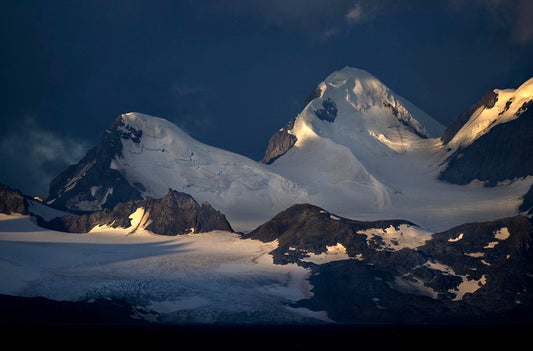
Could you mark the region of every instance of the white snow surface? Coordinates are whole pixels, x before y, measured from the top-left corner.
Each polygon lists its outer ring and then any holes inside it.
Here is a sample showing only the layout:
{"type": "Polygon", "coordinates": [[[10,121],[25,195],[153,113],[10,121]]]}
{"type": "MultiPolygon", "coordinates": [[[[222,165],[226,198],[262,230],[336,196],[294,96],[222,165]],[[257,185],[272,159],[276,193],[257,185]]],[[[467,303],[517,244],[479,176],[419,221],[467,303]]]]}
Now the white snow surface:
{"type": "Polygon", "coordinates": [[[311,252],[307,253],[307,257],[303,258],[302,261],[315,263],[316,264],[322,264],[331,262],[336,261],[352,259],[348,255],[345,248],[342,244],[338,243],[336,245],[330,246],[326,246],[326,252],[323,252],[317,255],[311,252]]]}
{"type": "Polygon", "coordinates": [[[75,234],[50,231],[36,226],[28,216],[0,214],[0,293],[21,296],[41,296],[55,300],[68,301],[90,300],[98,298],[119,298],[139,307],[140,317],[155,321],[178,322],[185,312],[193,318],[188,321],[205,323],[230,321],[235,317],[242,322],[242,316],[251,314],[263,322],[290,321],[329,320],[326,312],[287,308],[287,303],[312,296],[311,287],[307,279],[311,271],[293,264],[285,265],[275,265],[269,252],[277,247],[277,242],[263,243],[257,240],[243,239],[237,234],[221,231],[172,237],[162,236],[139,230],[132,234],[128,229],[93,230],[90,234],[75,234]]]}
{"type": "MultiPolygon", "coordinates": [[[[147,187],[144,196],[163,197],[170,188],[190,194],[199,202],[207,201],[215,208],[225,214],[235,230],[246,232],[254,229],[281,211],[296,203],[312,203],[340,216],[360,220],[407,219],[432,232],[442,231],[463,223],[492,220],[517,214],[522,197],[533,183],[533,177],[507,181],[495,187],[484,187],[482,182],[475,181],[467,185],[455,185],[438,181],[437,176],[449,152],[439,139],[444,127],[405,99],[392,92],[380,81],[365,71],[347,67],[332,74],[319,84],[320,96],[310,102],[296,118],[293,128],[288,132],[298,137],[295,146],[270,165],[260,164],[243,156],[203,144],[188,135],[175,125],[166,120],[138,113],[127,113],[122,116],[125,124],[144,132],[139,144],[122,138],[123,157],[116,157],[112,163],[113,169],[120,170],[131,184],[138,182],[147,187]],[[336,103],[338,114],[333,123],[321,120],[314,114],[328,98],[336,103]]],[[[531,80],[512,94],[515,98],[508,112],[512,112],[529,93],[531,80]]],[[[511,92],[501,91],[502,96],[511,92]]]]}
{"type": "Polygon", "coordinates": [[[384,245],[383,250],[397,251],[406,248],[414,249],[425,244],[425,242],[431,239],[432,233],[426,231],[416,226],[403,224],[396,228],[392,225],[389,227],[384,229],[374,228],[356,232],[367,236],[367,241],[371,240],[375,237],[382,238],[384,245]]]}
{"type": "Polygon", "coordinates": [[[199,203],[207,201],[215,208],[225,214],[237,230],[250,229],[269,219],[275,214],[295,203],[304,202],[307,198],[306,190],[287,179],[269,170],[266,166],[240,155],[206,145],[192,138],[175,125],[166,120],[137,113],[123,114],[123,122],[143,132],[140,144],[122,138],[123,148],[123,158],[116,156],[113,165],[124,172],[127,180],[131,183],[138,182],[144,185],[147,189],[144,195],[159,198],[167,194],[169,188],[191,194],[199,203]]]}
{"type": "Polygon", "coordinates": [[[497,125],[511,121],[517,118],[517,113],[523,105],[523,104],[533,100],[533,77],[520,86],[518,89],[504,89],[506,90],[495,89],[494,92],[498,94],[497,100],[495,104],[492,108],[487,108],[483,106],[479,108],[475,111],[470,119],[456,134],[447,146],[455,150],[460,147],[467,146],[481,136],[485,134],[497,125]]]}
{"type": "MultiPolygon", "coordinates": [[[[433,262],[428,260],[424,265],[432,269],[438,270],[442,272],[443,274],[448,275],[460,277],[462,281],[456,288],[450,289],[447,291],[456,295],[452,301],[458,301],[462,300],[465,294],[469,293],[469,294],[473,293],[486,284],[486,276],[484,275],[478,280],[474,279],[470,279],[469,275],[460,275],[456,273],[452,268],[448,266],[438,262],[433,262]]],[[[438,294],[434,293],[433,298],[437,298],[438,294]]],[[[429,288],[425,286],[423,288],[429,288]]]]}

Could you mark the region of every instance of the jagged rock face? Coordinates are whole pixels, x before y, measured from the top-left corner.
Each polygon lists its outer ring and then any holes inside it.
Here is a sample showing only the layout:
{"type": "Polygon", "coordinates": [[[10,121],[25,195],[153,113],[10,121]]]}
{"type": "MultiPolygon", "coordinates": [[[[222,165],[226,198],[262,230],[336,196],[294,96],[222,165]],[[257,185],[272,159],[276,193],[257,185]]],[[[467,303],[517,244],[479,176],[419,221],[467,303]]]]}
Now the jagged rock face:
{"type": "Polygon", "coordinates": [[[443,144],[447,144],[464,125],[470,118],[475,111],[482,107],[491,109],[495,104],[498,98],[498,94],[492,90],[484,95],[478,102],[454,118],[450,123],[446,129],[441,137],[443,144]]]}
{"type": "Polygon", "coordinates": [[[460,319],[464,322],[485,322],[495,318],[499,321],[530,322],[533,309],[533,270],[533,224],[530,218],[521,216],[506,218],[490,222],[465,224],[442,233],[429,234],[417,241],[409,243],[409,231],[417,228],[412,223],[404,221],[359,222],[337,217],[319,208],[309,205],[295,205],[247,235],[251,238],[266,241],[278,240],[278,248],[271,253],[278,264],[294,263],[311,268],[310,280],[314,295],[309,299],[299,301],[296,306],[327,311],[330,318],[341,323],[403,323],[450,322],[460,319]],[[347,257],[327,260],[331,247],[341,244],[347,257]]]}
{"type": "Polygon", "coordinates": [[[460,148],[450,156],[447,168],[439,175],[439,179],[456,184],[467,184],[475,179],[488,182],[488,185],[494,186],[501,181],[533,175],[533,118],[533,100],[521,108],[517,113],[519,117],[509,122],[500,124],[494,127],[487,133],[483,135],[466,147],[460,148]]]}
{"type": "Polygon", "coordinates": [[[294,146],[297,140],[296,136],[287,132],[294,127],[294,123],[295,119],[293,118],[285,127],[277,131],[269,140],[268,145],[263,158],[260,162],[266,164],[270,164],[278,158],[282,156],[290,149],[294,146]]]}
{"type": "Polygon", "coordinates": [[[138,189],[128,183],[124,176],[117,170],[112,168],[112,162],[116,155],[122,156],[122,144],[121,139],[128,139],[134,142],[139,143],[142,132],[133,129],[122,121],[122,116],[119,116],[110,128],[103,133],[101,141],[95,148],[91,149],[79,163],[71,166],[52,180],[49,187],[49,195],[45,203],[60,210],[67,210],[75,213],[100,210],[104,208],[112,208],[119,203],[130,200],[138,200],[142,199],[141,193],[142,189],[138,189]]]}
{"type": "Polygon", "coordinates": [[[175,191],[170,190],[168,195],[159,200],[151,199],[141,201],[141,205],[144,207],[146,212],[150,213],[149,220],[152,222],[145,228],[157,234],[164,234],[168,235],[177,234],[207,232],[215,230],[221,230],[233,232],[232,228],[224,215],[214,209],[210,204],[205,202],[200,205],[189,195],[175,191]]]}
{"type": "Polygon", "coordinates": [[[97,226],[107,226],[115,228],[127,228],[131,233],[141,228],[162,235],[175,235],[204,232],[216,230],[233,231],[225,216],[206,203],[199,205],[190,195],[171,190],[162,199],[150,199],[120,203],[112,209],[106,209],[77,217],[68,215],[46,222],[42,221],[40,225],[47,228],[61,231],[77,233],[86,233],[97,226]]]}
{"type": "Polygon", "coordinates": [[[27,203],[22,193],[17,189],[12,189],[8,186],[0,184],[0,213],[10,214],[14,213],[25,214],[25,215],[29,214],[28,207],[27,203]]]}

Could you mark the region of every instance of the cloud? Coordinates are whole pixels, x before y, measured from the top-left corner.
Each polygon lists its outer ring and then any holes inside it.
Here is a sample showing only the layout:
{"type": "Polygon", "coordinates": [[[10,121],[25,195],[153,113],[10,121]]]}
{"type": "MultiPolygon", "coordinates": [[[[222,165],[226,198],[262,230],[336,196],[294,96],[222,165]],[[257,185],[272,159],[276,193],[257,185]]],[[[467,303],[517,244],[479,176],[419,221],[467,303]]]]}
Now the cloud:
{"type": "Polygon", "coordinates": [[[258,19],[263,25],[292,30],[317,38],[324,41],[346,32],[352,27],[373,21],[380,15],[387,12],[410,7],[413,3],[417,4],[417,0],[407,0],[400,3],[395,0],[265,0],[261,1],[239,0],[199,0],[195,2],[205,11],[209,11],[213,13],[237,16],[243,15],[258,19]]]}
{"type": "Polygon", "coordinates": [[[271,26],[283,29],[288,29],[318,37],[322,40],[326,40],[342,32],[341,27],[351,23],[346,22],[345,16],[354,6],[357,2],[353,0],[266,0],[260,1],[238,0],[222,1],[210,0],[207,7],[214,12],[238,16],[243,15],[255,17],[266,26],[271,26]]]}
{"type": "Polygon", "coordinates": [[[345,16],[346,19],[349,24],[355,24],[360,23],[363,18],[363,12],[361,7],[360,4],[356,4],[355,6],[351,8],[345,16]]]}
{"type": "MultiPolygon", "coordinates": [[[[349,8],[344,17],[346,21],[349,25],[357,25],[372,21],[377,18],[380,14],[397,9],[399,7],[391,0],[377,0],[373,1],[365,0],[361,0],[354,3],[352,7],[349,8]]],[[[405,1],[404,4],[406,7],[410,1],[405,1]]]]}
{"type": "Polygon", "coordinates": [[[340,34],[343,31],[338,27],[334,27],[332,28],[328,28],[323,31],[320,37],[321,42],[322,41],[326,41],[335,36],[340,34]]]}
{"type": "Polygon", "coordinates": [[[451,8],[459,11],[466,9],[473,12],[485,11],[492,26],[497,29],[504,29],[509,32],[509,38],[513,43],[526,44],[533,42],[533,0],[444,0],[440,1],[406,0],[401,1],[393,0],[265,0],[261,1],[239,0],[198,0],[194,2],[207,11],[218,14],[237,16],[243,15],[255,18],[264,25],[297,31],[311,37],[324,41],[346,32],[355,27],[369,23],[385,14],[393,12],[398,14],[418,8],[431,7],[444,10],[451,8]]]}
{"type": "Polygon", "coordinates": [[[28,116],[23,118],[16,130],[12,130],[5,134],[0,141],[1,159],[2,163],[11,165],[3,170],[2,178],[12,179],[19,184],[13,184],[22,188],[23,191],[42,194],[47,192],[48,185],[51,179],[57,175],[68,166],[76,163],[81,159],[88,149],[87,143],[67,136],[61,136],[41,127],[35,117],[28,116]]]}

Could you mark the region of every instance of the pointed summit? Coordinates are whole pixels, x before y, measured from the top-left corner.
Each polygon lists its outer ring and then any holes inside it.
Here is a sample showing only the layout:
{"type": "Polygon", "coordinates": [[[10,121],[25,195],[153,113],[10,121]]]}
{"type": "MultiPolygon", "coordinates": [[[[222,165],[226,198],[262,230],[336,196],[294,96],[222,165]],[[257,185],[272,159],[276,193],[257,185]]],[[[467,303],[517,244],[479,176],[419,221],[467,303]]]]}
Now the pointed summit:
{"type": "MultiPolygon", "coordinates": [[[[77,213],[91,212],[114,208],[118,203],[149,198],[163,198],[168,192],[169,188],[189,194],[201,203],[207,201],[215,208],[222,209],[229,219],[242,218],[252,226],[263,221],[280,209],[296,201],[304,200],[306,192],[290,181],[264,168],[256,162],[240,155],[201,143],[190,136],[168,120],[139,113],[127,113],[118,117],[109,129],[104,132],[99,144],[89,152],[78,164],[71,166],[52,181],[50,185],[50,193],[46,203],[57,208],[77,213]]],[[[247,227],[238,230],[251,229],[247,227]]]]}
{"type": "Polygon", "coordinates": [[[439,179],[458,184],[467,184],[476,179],[493,186],[502,181],[526,177],[533,174],[533,129],[533,77],[516,89],[495,89],[490,91],[482,97],[480,101],[455,118],[442,136],[441,140],[446,149],[446,168],[441,172],[439,179]]]}

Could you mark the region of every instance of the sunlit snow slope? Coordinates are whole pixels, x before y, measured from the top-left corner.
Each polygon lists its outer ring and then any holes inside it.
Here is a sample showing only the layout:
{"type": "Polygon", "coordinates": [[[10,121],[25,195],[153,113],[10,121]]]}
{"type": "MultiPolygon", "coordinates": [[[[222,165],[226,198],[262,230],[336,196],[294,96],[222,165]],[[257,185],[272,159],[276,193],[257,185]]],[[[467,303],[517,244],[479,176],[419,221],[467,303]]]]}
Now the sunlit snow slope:
{"type": "Polygon", "coordinates": [[[319,84],[314,97],[298,116],[276,134],[279,140],[284,133],[291,136],[294,144],[271,162],[270,169],[308,189],[312,203],[347,217],[358,219],[370,219],[401,218],[410,220],[428,229],[441,230],[464,222],[487,220],[516,214],[521,201],[520,197],[526,192],[533,179],[528,179],[505,186],[486,188],[479,182],[461,186],[445,183],[437,180],[439,169],[445,160],[443,153],[444,146],[439,138],[442,134],[444,127],[403,98],[395,94],[380,81],[365,71],[347,67],[332,74],[319,84]]]}
{"type": "Polygon", "coordinates": [[[519,117],[521,110],[528,108],[527,104],[533,99],[533,77],[516,89],[494,89],[495,99],[494,103],[491,107],[481,106],[475,110],[470,118],[453,137],[446,145],[455,150],[461,147],[465,147],[471,144],[481,136],[485,135],[493,128],[497,126],[511,121],[519,117]]]}

